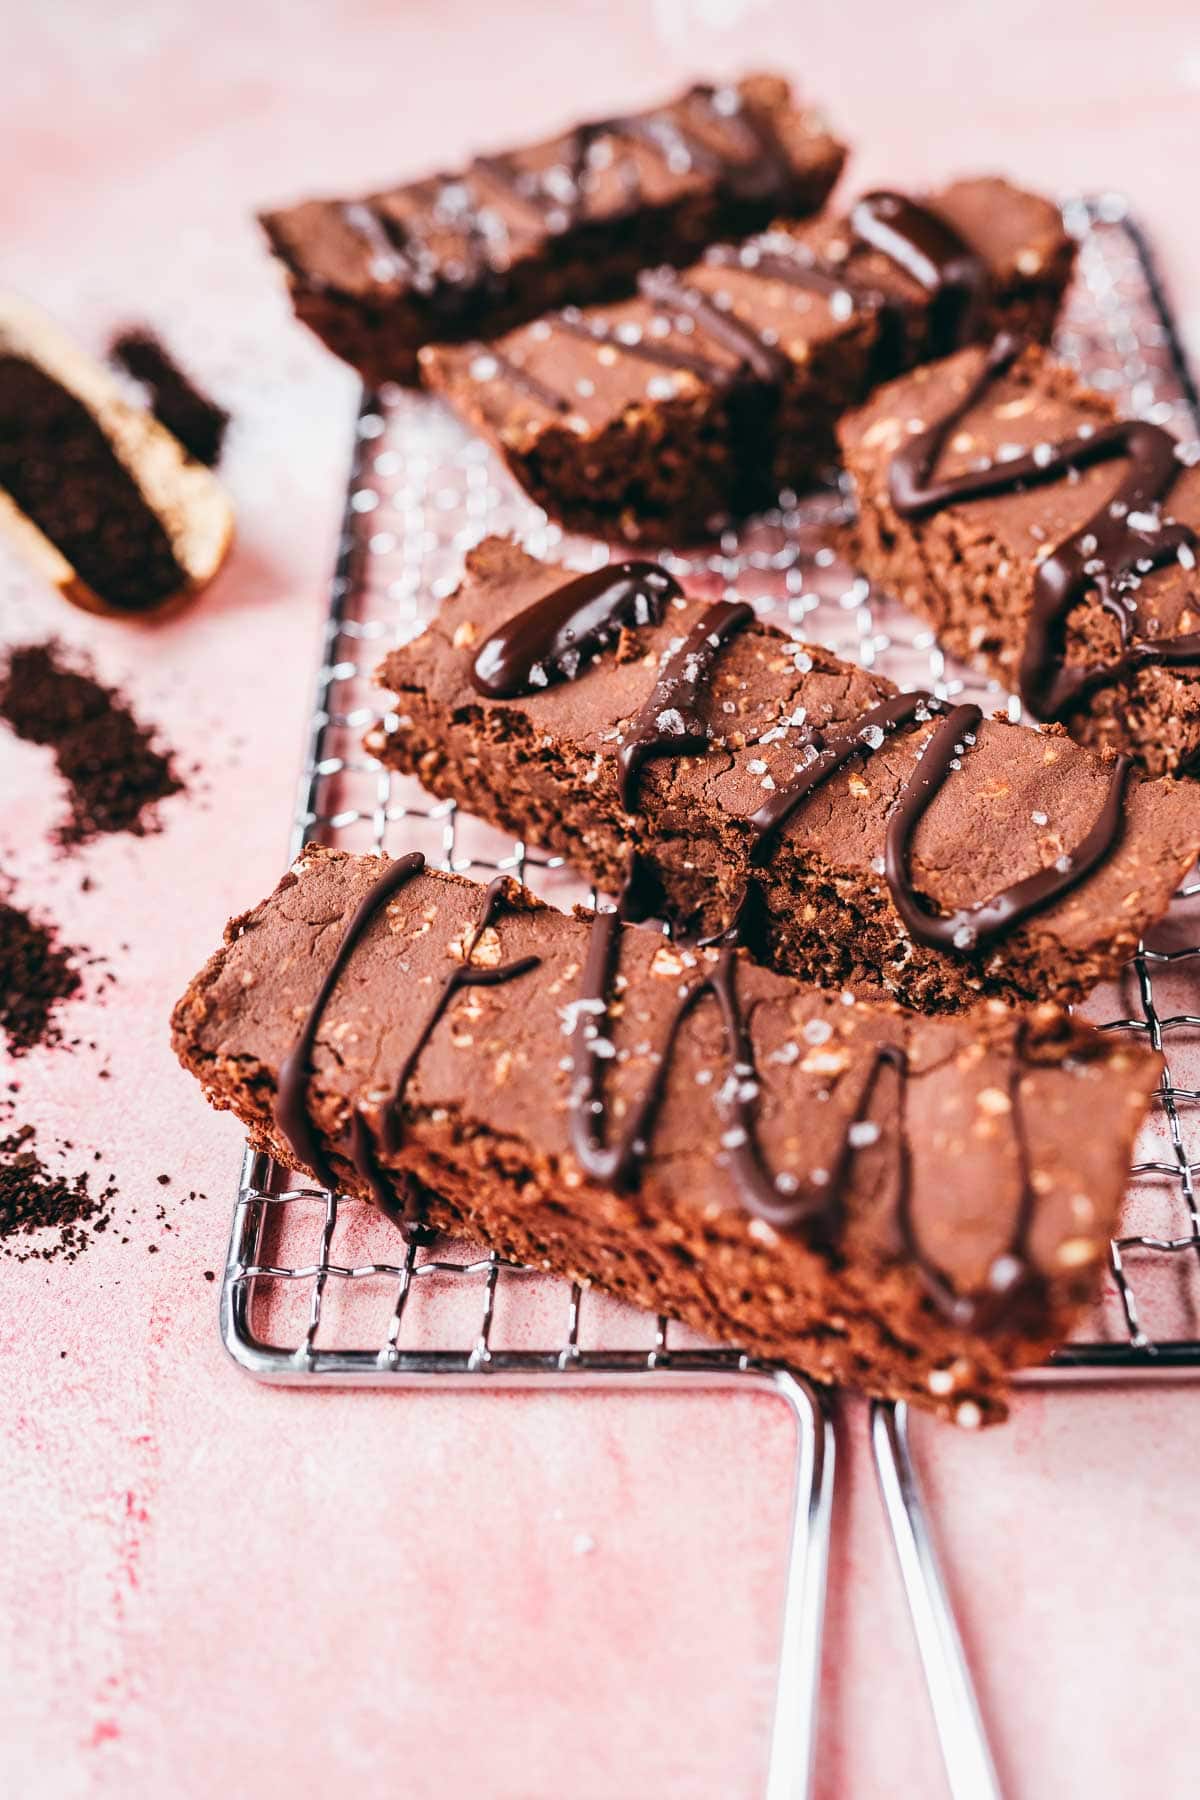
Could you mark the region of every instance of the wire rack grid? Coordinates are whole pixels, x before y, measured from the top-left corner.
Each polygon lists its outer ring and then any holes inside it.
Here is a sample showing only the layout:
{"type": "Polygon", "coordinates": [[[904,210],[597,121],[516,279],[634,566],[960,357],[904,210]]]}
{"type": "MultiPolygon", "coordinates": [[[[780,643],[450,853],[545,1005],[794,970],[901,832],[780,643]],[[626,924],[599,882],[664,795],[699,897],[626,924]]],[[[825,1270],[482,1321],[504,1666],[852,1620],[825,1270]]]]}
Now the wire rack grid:
{"type": "MultiPolygon", "coordinates": [[[[804,1794],[810,1777],[833,1472],[833,1445],[826,1399],[792,1373],[705,1343],[663,1318],[651,1322],[601,1297],[458,1245],[412,1246],[397,1260],[395,1235],[365,1204],[300,1185],[265,1157],[246,1154],[221,1295],[221,1335],[234,1360],[260,1379],[291,1384],[751,1386],[783,1397],[796,1420],[795,1494],[769,1782],[772,1800],[804,1794]]],[[[560,905],[588,895],[556,858],[540,856],[378,766],[361,748],[365,732],[387,714],[372,671],[388,648],[417,632],[458,580],[464,552],[488,532],[515,532],[531,551],[590,566],[607,558],[603,545],[565,536],[513,486],[487,450],[434,403],[397,391],[363,398],[313,714],[293,825],[292,855],[311,840],[371,853],[423,849],[432,864],[483,878],[508,871],[560,905]]],[[[1172,1055],[1132,1179],[1125,1234],[1112,1244],[1110,1289],[1088,1333],[1027,1379],[1050,1382],[1177,1375],[1200,1372],[1200,1149],[1188,1140],[1200,1094],[1200,1018],[1194,993],[1200,946],[1200,881],[1181,893],[1159,941],[1140,948],[1119,990],[1100,993],[1085,1010],[1104,1029],[1141,1034],[1172,1055]]],[[[766,616],[900,682],[1020,715],[1018,702],[944,656],[933,636],[845,565],[827,539],[846,502],[835,491],[803,501],[785,493],[776,509],[698,553],[663,557],[694,589],[751,601],[766,616]]],[[[1199,450],[1200,404],[1145,242],[1119,196],[1068,201],[1065,214],[1080,243],[1078,272],[1055,347],[1094,383],[1199,450]]],[[[952,1787],[962,1795],[995,1791],[994,1775],[911,1461],[904,1410],[875,1408],[875,1456],[952,1787]]]]}

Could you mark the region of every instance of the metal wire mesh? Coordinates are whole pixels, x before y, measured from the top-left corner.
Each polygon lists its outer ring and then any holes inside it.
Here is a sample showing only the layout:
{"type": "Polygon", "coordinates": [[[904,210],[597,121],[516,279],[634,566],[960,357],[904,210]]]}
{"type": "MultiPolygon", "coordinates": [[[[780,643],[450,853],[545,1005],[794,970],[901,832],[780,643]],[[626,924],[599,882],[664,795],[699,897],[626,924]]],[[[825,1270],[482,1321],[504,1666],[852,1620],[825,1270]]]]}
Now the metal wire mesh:
{"type": "MultiPolygon", "coordinates": [[[[408,1250],[367,1205],[299,1186],[266,1159],[249,1155],[243,1169],[221,1302],[226,1343],[253,1373],[273,1379],[520,1378],[614,1373],[683,1378],[757,1372],[736,1350],[712,1349],[681,1328],[455,1244],[408,1250]]],[[[417,632],[458,580],[464,552],[488,532],[515,532],[532,552],[590,565],[607,559],[602,545],[566,536],[520,493],[487,450],[435,403],[399,390],[366,399],[361,413],[310,738],[297,799],[292,852],[311,839],[360,852],[424,850],[431,863],[483,878],[507,870],[560,906],[587,895],[556,858],[543,858],[378,766],[362,749],[362,734],[382,716],[372,670],[390,647],[417,632]]],[[[1087,1333],[1033,1378],[1133,1375],[1200,1368],[1200,1219],[1196,1191],[1200,1144],[1191,1137],[1200,1100],[1200,881],[1184,890],[1153,947],[1142,946],[1119,989],[1102,990],[1083,1010],[1105,1029],[1142,1034],[1171,1055],[1155,1115],[1140,1144],[1122,1237],[1112,1244],[1112,1285],[1087,1333]]],[[[695,589],[750,601],[766,616],[902,683],[1021,714],[1015,699],[945,657],[933,635],[849,568],[826,538],[845,505],[836,491],[803,500],[784,494],[777,509],[695,554],[663,559],[695,589]]],[[[1200,410],[1146,247],[1118,197],[1069,202],[1066,218],[1080,240],[1079,266],[1056,348],[1125,406],[1195,441],[1200,410]]]]}

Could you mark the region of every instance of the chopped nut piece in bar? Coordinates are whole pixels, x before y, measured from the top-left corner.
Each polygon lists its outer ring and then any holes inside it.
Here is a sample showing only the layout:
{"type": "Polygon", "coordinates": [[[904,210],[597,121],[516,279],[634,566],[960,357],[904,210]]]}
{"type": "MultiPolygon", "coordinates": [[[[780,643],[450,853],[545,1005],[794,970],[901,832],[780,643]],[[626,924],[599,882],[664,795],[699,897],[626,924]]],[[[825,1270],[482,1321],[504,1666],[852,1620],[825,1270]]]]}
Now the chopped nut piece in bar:
{"type": "Polygon", "coordinates": [[[1118,761],[1086,751],[1057,729],[1038,732],[912,694],[758,621],[748,606],[688,598],[658,564],[623,564],[585,578],[534,560],[507,540],[489,539],[469,556],[464,580],[422,636],[387,656],[378,679],[395,694],[396,728],[368,736],[369,750],[475,814],[555,851],[610,893],[619,886],[632,849],[659,888],[656,902],[687,936],[719,935],[750,894],[757,902],[760,953],[780,969],[822,983],[888,993],[914,1006],[945,1010],[991,995],[1006,999],[1077,998],[1118,969],[1168,904],[1200,852],[1200,788],[1187,781],[1141,779],[1118,761]],[[562,595],[577,606],[578,634],[572,646],[562,595]]]}
{"type": "Polygon", "coordinates": [[[1071,369],[1001,336],[988,352],[974,348],[900,378],[843,421],[839,437],[860,501],[860,558],[869,576],[933,623],[947,648],[1016,687],[1033,717],[1060,720],[1081,743],[1129,752],[1154,773],[1185,769],[1200,755],[1200,469],[1164,427],[1121,417],[1109,398],[1084,387],[1071,369]]]}
{"type": "Polygon", "coordinates": [[[174,1011],[174,1047],[215,1106],[236,1112],[261,1150],[378,1204],[407,1229],[426,1225],[485,1242],[506,1257],[589,1282],[828,1381],[918,1403],[969,1424],[1003,1416],[1008,1371],[1047,1356],[1095,1290],[1127,1176],[1131,1146],[1162,1066],[1149,1049],[1091,1030],[1050,1005],[1024,1015],[996,1005],[950,1021],[851,1003],[759,967],[730,947],[668,952],[657,933],[624,927],[613,913],[565,917],[505,880],[487,889],[425,868],[419,854],[388,864],[311,847],[266,902],[240,917],[174,1011]],[[486,929],[495,954],[474,960],[486,929]]]}
{"type": "Polygon", "coordinates": [[[91,611],[145,615],[208,584],[224,559],[234,528],[230,503],[218,482],[152,415],[129,403],[113,375],[78,349],[54,324],[26,303],[0,295],[0,521],[34,565],[70,599],[91,611]]]}
{"type": "Polygon", "coordinates": [[[273,251],[286,268],[296,314],[370,382],[416,380],[419,346],[499,331],[568,300],[581,303],[630,291],[638,270],[654,260],[684,264],[715,239],[751,232],[778,216],[803,217],[819,209],[840,172],[846,152],[818,113],[795,102],[784,79],[760,74],[726,87],[694,86],[665,104],[632,115],[589,122],[536,145],[473,159],[468,167],[351,200],[311,200],[261,217],[273,251]]]}
{"type": "Polygon", "coordinates": [[[1072,264],[1074,248],[1055,205],[998,179],[962,181],[920,203],[892,193],[867,194],[843,217],[769,232],[736,246],[717,246],[681,275],[660,267],[641,272],[638,297],[610,305],[550,313],[498,340],[423,349],[420,362],[427,381],[494,442],[523,486],[547,511],[578,529],[649,542],[697,537],[725,517],[763,505],[783,488],[804,489],[833,461],[835,419],[876,381],[960,343],[990,338],[1001,325],[1036,336],[1049,335],[1072,264]]]}

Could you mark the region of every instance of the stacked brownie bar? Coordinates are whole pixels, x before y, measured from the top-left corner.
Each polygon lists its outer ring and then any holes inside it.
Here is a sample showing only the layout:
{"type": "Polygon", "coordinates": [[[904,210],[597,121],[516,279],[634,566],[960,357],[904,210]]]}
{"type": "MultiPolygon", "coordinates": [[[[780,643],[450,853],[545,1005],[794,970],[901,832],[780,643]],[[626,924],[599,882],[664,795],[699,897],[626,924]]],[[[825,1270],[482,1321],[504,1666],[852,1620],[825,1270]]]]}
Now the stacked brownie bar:
{"type": "Polygon", "coordinates": [[[835,420],[877,381],[959,343],[989,339],[1000,328],[1048,336],[1073,262],[1073,248],[1056,206],[1000,180],[961,181],[919,202],[891,192],[867,194],[845,215],[711,249],[682,275],[664,267],[641,271],[638,296],[612,305],[561,309],[488,343],[427,347],[419,357],[424,378],[495,444],[522,485],[549,513],[577,529],[642,541],[684,540],[712,532],[723,518],[762,506],[784,487],[802,491],[833,460],[835,420]]]}
{"type": "Polygon", "coordinates": [[[773,76],[753,76],[726,87],[696,85],[669,102],[638,113],[592,121],[533,146],[473,159],[466,168],[348,200],[313,200],[262,215],[271,247],[286,269],[298,316],[370,382],[415,380],[419,346],[497,331],[565,302],[582,303],[630,291],[639,270],[656,262],[684,264],[715,239],[751,233],[777,217],[803,217],[819,209],[840,173],[846,152],[817,113],[793,100],[787,82],[773,76]]]}
{"type": "Polygon", "coordinates": [[[1133,1139],[1161,1067],[1154,1053],[1079,1025],[1054,1006],[1020,1016],[998,1005],[952,1020],[928,1020],[803,986],[726,947],[690,950],[605,915],[566,918],[505,881],[486,891],[406,857],[390,864],[311,848],[268,900],[241,917],[175,1009],[175,1047],[214,1105],[237,1112],[258,1147],[334,1186],[371,1198],[409,1228],[419,1221],[490,1244],[506,1256],[585,1280],[826,1379],[930,1406],[968,1426],[1003,1415],[1007,1373],[1059,1342],[1093,1288],[1121,1198],[1133,1139]]]}

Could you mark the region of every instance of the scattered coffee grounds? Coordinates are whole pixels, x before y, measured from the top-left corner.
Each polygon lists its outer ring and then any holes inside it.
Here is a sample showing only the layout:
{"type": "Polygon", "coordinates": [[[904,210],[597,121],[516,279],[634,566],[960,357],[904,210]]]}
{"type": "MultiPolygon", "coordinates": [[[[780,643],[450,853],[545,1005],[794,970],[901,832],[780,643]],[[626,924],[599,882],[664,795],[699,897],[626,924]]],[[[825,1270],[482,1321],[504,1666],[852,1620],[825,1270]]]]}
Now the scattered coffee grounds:
{"type": "Polygon", "coordinates": [[[88,1247],[93,1235],[106,1231],[112,1219],[111,1203],[118,1195],[111,1177],[98,1192],[93,1193],[87,1173],[68,1177],[51,1173],[36,1151],[34,1127],[26,1125],[0,1141],[0,1252],[22,1263],[32,1259],[73,1261],[88,1247]]]}
{"type": "Polygon", "coordinates": [[[0,1026],[12,1055],[19,1056],[38,1045],[55,1045],[63,1040],[56,1016],[57,1005],[75,995],[82,983],[75,961],[76,951],[59,943],[54,926],[40,922],[0,895],[0,1026]]]}
{"type": "Polygon", "coordinates": [[[54,835],[63,846],[75,846],[103,834],[123,831],[141,835],[152,828],[154,803],[184,789],[170,753],[154,748],[152,729],[139,724],[123,697],[64,660],[60,645],[51,642],[15,648],[0,671],[0,715],[21,738],[53,749],[59,771],[70,789],[71,814],[54,835]]]}
{"type": "Polygon", "coordinates": [[[188,376],[179,368],[163,345],[148,330],[132,327],[120,333],[112,343],[109,354],[146,388],[154,415],[197,460],[212,468],[219,462],[229,414],[195,387],[188,376]]]}

